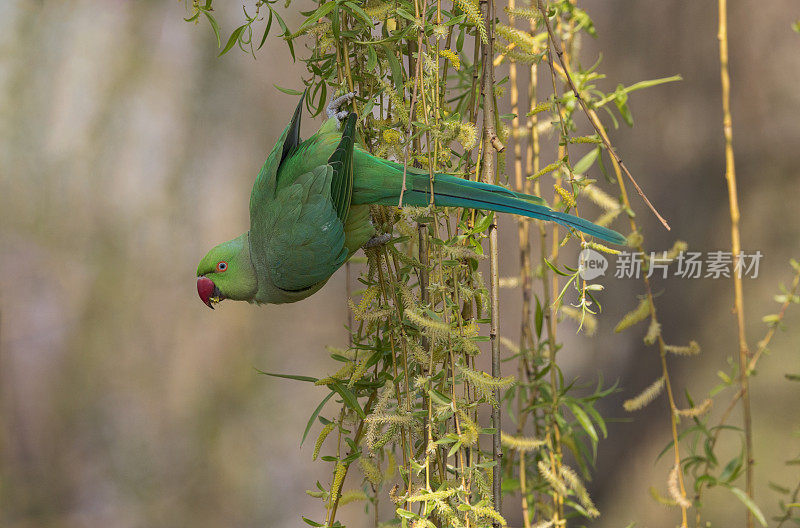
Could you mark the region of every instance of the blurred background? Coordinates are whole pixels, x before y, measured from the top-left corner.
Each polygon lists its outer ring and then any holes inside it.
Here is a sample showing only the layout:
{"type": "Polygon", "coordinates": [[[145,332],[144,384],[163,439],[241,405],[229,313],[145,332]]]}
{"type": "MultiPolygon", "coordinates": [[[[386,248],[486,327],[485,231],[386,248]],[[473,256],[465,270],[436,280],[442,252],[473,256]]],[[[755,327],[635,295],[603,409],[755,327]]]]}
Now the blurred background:
{"type": "MultiPolygon", "coordinates": [[[[1,0],[0,19],[0,525],[4,527],[278,527],[303,525],[299,515],[321,518],[321,503],[303,493],[318,479],[329,479],[329,465],[311,462],[311,446],[298,447],[307,418],[326,391],[300,383],[261,376],[255,369],[322,376],[334,367],[323,346],[345,344],[345,288],[343,271],[312,298],[294,305],[258,307],[228,301],[212,313],[196,298],[196,262],[210,247],[247,229],[251,182],[297,101],[272,86],[298,87],[303,65],[293,64],[283,42],[271,37],[256,59],[235,51],[219,59],[210,27],[184,23],[184,2],[1,0]]],[[[694,251],[730,250],[720,109],[716,2],[582,0],[600,33],[596,40],[583,39],[583,63],[593,63],[602,52],[603,88],[679,73],[685,80],[632,94],[630,103],[637,126],[615,131],[612,137],[623,159],[674,228],[668,234],[634,197],[650,248],[665,250],[679,237],[694,251]]],[[[751,345],[766,331],[760,316],[775,311],[778,283],[790,281],[789,257],[800,258],[800,147],[800,36],[789,28],[800,14],[795,0],[746,0],[730,5],[732,102],[744,249],[764,253],[758,278],[744,283],[751,345]]],[[[617,335],[612,330],[621,315],[635,306],[641,281],[605,278],[604,308],[596,338],[577,336],[564,324],[562,361],[568,377],[619,382],[621,391],[607,399],[601,412],[615,421],[601,446],[592,491],[603,514],[592,526],[675,526],[679,515],[652,501],[646,489],[652,484],[665,493],[669,461],[655,459],[669,439],[667,407],[663,398],[630,416],[620,406],[661,374],[656,351],[641,344],[643,328],[617,335]]],[[[767,488],[768,480],[794,486],[800,475],[782,464],[800,450],[798,401],[800,385],[784,379],[784,372],[800,373],[800,313],[789,312],[787,332],[779,333],[752,382],[758,502],[768,517],[777,512],[777,495],[767,488]]],[[[714,372],[728,369],[726,358],[737,350],[730,281],[669,279],[655,282],[664,336],[677,345],[696,338],[704,349],[700,359],[670,359],[675,385],[701,398],[718,381],[714,372]]],[[[706,496],[714,526],[740,525],[743,511],[730,494],[712,489],[706,496]]],[[[502,218],[503,276],[517,274],[516,231],[513,220],[502,218]]],[[[508,290],[501,301],[506,335],[517,338],[518,293],[508,290]]],[[[238,5],[219,4],[217,14],[226,36],[239,20],[238,5]]],[[[347,506],[341,519],[351,526],[368,526],[360,506],[347,506]]],[[[306,132],[321,123],[305,118],[306,132]]]]}

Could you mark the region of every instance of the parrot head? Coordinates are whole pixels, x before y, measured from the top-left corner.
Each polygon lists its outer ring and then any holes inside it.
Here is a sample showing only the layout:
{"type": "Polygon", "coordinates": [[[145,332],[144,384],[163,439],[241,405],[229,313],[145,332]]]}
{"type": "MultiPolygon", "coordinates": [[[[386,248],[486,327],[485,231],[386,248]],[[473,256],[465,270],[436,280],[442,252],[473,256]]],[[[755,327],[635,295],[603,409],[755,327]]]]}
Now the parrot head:
{"type": "Polygon", "coordinates": [[[210,250],[200,262],[197,269],[197,290],[201,299],[208,307],[213,309],[213,305],[225,299],[252,301],[257,291],[257,283],[256,274],[250,258],[249,243],[249,233],[246,232],[238,237],[217,246],[210,250]]]}

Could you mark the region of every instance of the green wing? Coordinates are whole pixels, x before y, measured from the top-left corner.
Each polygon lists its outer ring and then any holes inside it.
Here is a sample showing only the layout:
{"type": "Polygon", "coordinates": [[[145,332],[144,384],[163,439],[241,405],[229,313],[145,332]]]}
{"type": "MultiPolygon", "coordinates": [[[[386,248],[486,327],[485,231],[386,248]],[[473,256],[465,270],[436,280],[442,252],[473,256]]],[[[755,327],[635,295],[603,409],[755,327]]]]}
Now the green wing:
{"type": "Polygon", "coordinates": [[[286,291],[300,291],[310,288],[327,279],[348,259],[349,252],[345,246],[345,221],[350,208],[353,182],[353,144],[356,118],[352,113],[347,120],[340,143],[325,165],[320,166],[293,179],[287,177],[287,183],[275,188],[274,198],[256,208],[257,214],[253,215],[253,208],[251,204],[251,252],[257,271],[262,268],[276,287],[286,291]]]}
{"type": "Polygon", "coordinates": [[[275,198],[277,187],[277,175],[280,165],[291,153],[295,151],[301,142],[299,133],[303,101],[305,101],[306,94],[305,91],[295,110],[292,119],[279,138],[269,155],[255,181],[251,194],[250,206],[251,222],[254,214],[258,214],[266,202],[275,198]]]}
{"type": "Polygon", "coordinates": [[[326,279],[347,260],[348,252],[344,246],[345,240],[344,224],[339,218],[330,198],[330,190],[334,172],[330,165],[324,165],[300,176],[290,185],[279,190],[274,201],[268,209],[263,222],[256,226],[251,226],[251,253],[258,263],[264,266],[271,282],[280,289],[288,291],[298,291],[309,288],[326,279]]]}
{"type": "Polygon", "coordinates": [[[353,187],[353,154],[355,134],[356,114],[350,113],[346,119],[341,140],[334,152],[329,158],[328,163],[334,170],[334,176],[331,188],[331,197],[335,205],[338,217],[344,222],[350,209],[353,187]]]}

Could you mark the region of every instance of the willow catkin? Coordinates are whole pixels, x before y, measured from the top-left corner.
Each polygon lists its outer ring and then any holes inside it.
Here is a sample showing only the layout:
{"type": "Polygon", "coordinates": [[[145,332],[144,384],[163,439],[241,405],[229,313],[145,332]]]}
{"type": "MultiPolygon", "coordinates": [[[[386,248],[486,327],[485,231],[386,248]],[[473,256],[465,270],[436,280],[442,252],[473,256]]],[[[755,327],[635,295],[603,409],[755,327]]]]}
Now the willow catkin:
{"type": "Polygon", "coordinates": [[[699,354],[701,350],[699,345],[696,341],[692,340],[687,346],[683,346],[665,345],[665,351],[676,355],[687,356],[691,356],[699,354]]]}
{"type": "Polygon", "coordinates": [[[632,399],[626,400],[623,404],[624,409],[629,412],[641,409],[653,401],[663,391],[664,385],[664,377],[660,377],[638,395],[632,399]]]}
{"type": "Polygon", "coordinates": [[[624,315],[613,331],[618,333],[646,319],[650,313],[650,307],[651,307],[649,298],[646,297],[641,299],[639,305],[633,310],[624,315]]]}

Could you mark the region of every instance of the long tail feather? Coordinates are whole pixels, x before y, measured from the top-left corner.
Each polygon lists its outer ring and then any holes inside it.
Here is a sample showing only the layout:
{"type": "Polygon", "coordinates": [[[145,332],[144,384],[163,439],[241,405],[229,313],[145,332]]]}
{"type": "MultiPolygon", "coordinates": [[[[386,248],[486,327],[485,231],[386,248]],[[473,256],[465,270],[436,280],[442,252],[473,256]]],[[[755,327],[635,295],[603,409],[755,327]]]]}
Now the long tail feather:
{"type": "MultiPolygon", "coordinates": [[[[550,209],[540,197],[517,192],[494,185],[466,180],[448,174],[436,173],[433,186],[434,204],[439,206],[472,208],[504,212],[558,223],[569,228],[573,228],[611,243],[625,245],[628,241],[620,233],[572,215],[550,209]]],[[[359,149],[354,154],[357,172],[355,186],[354,203],[392,205],[398,205],[404,169],[406,173],[406,189],[403,193],[403,203],[412,206],[424,207],[431,203],[429,174],[426,170],[409,167],[405,168],[402,164],[375,157],[359,149]]]]}
{"type": "MultiPolygon", "coordinates": [[[[626,238],[618,232],[569,214],[553,210],[546,206],[541,198],[511,191],[501,187],[462,179],[446,174],[437,174],[434,179],[434,205],[449,207],[462,207],[489,210],[508,213],[555,222],[569,228],[573,228],[590,235],[615,244],[626,245],[626,238]]],[[[411,174],[406,176],[409,184],[403,201],[409,205],[424,206],[430,204],[430,185],[427,175],[411,174]]]]}

